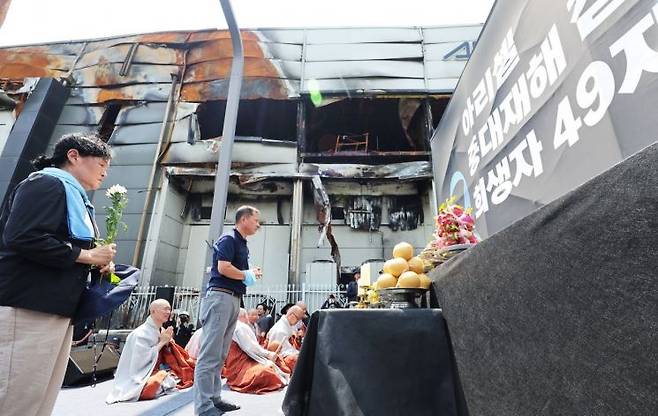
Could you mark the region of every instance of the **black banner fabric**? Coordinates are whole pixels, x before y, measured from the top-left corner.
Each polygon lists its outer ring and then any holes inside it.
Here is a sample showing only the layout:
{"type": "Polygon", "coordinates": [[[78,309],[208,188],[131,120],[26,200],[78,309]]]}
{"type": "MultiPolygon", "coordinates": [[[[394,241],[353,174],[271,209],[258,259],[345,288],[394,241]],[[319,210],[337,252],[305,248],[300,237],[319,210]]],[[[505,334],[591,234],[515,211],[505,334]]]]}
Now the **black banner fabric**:
{"type": "Polygon", "coordinates": [[[432,273],[436,303],[440,304],[448,327],[469,412],[474,416],[555,416],[559,415],[634,416],[653,416],[658,414],[658,356],[657,352],[658,255],[658,143],[647,148],[438,267],[432,273]]]}
{"type": "Polygon", "coordinates": [[[415,309],[397,310],[349,310],[321,310],[312,315],[302,349],[282,406],[283,413],[287,416],[364,416],[376,415],[397,416],[436,416],[468,416],[462,390],[459,384],[446,327],[440,310],[415,309]]]}
{"type": "Polygon", "coordinates": [[[506,0],[496,2],[431,143],[436,191],[439,202],[455,194],[466,207],[472,207],[476,218],[476,228],[482,237],[487,237],[561,196],[656,141],[658,134],[658,119],[652,113],[658,105],[658,6],[654,0],[568,0],[548,1],[506,0]]]}

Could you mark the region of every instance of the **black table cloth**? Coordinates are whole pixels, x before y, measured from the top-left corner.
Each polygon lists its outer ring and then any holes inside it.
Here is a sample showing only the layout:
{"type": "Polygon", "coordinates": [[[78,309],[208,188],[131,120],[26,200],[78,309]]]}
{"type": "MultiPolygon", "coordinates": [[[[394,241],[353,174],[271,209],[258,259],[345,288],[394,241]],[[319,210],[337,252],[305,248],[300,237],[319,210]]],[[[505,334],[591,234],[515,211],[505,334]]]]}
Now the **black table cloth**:
{"type": "Polygon", "coordinates": [[[282,406],[285,416],[348,416],[395,415],[406,416],[467,415],[452,356],[446,327],[440,309],[376,310],[353,310],[321,310],[312,315],[299,359],[282,406]]]}
{"type": "Polygon", "coordinates": [[[520,220],[440,266],[432,274],[436,296],[432,303],[441,305],[448,326],[469,411],[476,416],[581,415],[612,416],[658,416],[658,147],[656,143],[569,193],[520,220]]]}

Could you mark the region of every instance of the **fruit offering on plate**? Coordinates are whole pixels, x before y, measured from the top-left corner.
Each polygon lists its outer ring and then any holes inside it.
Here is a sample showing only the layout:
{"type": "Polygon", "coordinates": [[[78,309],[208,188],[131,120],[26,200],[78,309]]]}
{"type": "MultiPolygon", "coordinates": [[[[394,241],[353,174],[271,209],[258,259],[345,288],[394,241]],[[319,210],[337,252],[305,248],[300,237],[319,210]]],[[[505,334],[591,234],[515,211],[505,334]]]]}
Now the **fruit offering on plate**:
{"type": "Polygon", "coordinates": [[[374,286],[377,290],[389,288],[428,288],[430,283],[429,278],[423,274],[426,270],[426,263],[419,257],[414,255],[414,249],[412,245],[406,242],[401,242],[394,247],[393,252],[393,258],[386,261],[383,267],[383,272],[378,278],[374,286]]]}

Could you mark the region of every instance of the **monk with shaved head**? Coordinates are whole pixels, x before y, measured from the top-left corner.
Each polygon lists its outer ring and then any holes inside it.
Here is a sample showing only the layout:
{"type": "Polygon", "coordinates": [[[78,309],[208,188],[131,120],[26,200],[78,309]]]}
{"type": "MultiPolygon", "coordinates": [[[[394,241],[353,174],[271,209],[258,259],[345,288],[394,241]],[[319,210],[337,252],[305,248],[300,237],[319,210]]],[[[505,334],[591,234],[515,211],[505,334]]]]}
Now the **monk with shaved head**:
{"type": "Polygon", "coordinates": [[[292,346],[299,351],[301,350],[302,342],[307,330],[306,325],[306,318],[308,318],[307,306],[305,302],[300,300],[294,304],[300,308],[304,314],[304,318],[298,321],[294,328],[295,332],[290,341],[292,346]]]}
{"type": "Polygon", "coordinates": [[[291,374],[296,364],[299,352],[290,342],[291,337],[297,333],[295,327],[299,321],[303,320],[305,316],[304,310],[299,305],[293,305],[288,310],[285,316],[282,316],[279,320],[270,330],[267,335],[267,349],[278,353],[283,359],[291,374]]]}
{"type": "Polygon", "coordinates": [[[120,358],[115,376],[113,389],[105,400],[108,404],[125,401],[149,400],[176,390],[189,387],[193,384],[194,370],[194,362],[183,349],[172,340],[173,334],[173,327],[163,328],[163,324],[170,319],[171,307],[168,301],[164,299],[157,299],[149,305],[149,315],[146,322],[130,333],[127,339],[120,358]]]}
{"type": "Polygon", "coordinates": [[[280,389],[288,383],[288,376],[276,364],[277,353],[268,351],[259,344],[255,333],[249,325],[249,316],[246,310],[240,309],[236,326],[233,335],[227,358],[226,358],[222,375],[226,378],[227,383],[232,390],[245,393],[259,394],[280,389]]]}

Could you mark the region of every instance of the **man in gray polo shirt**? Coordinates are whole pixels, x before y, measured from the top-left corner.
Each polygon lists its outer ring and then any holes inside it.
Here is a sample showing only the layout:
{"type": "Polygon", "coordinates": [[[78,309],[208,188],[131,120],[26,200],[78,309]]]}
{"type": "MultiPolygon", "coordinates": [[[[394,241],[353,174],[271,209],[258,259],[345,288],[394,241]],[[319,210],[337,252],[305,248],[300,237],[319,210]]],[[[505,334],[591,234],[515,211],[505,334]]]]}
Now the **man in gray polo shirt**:
{"type": "Polygon", "coordinates": [[[203,300],[200,311],[200,318],[203,328],[195,371],[194,390],[194,400],[195,414],[202,416],[214,416],[239,409],[238,405],[221,400],[221,384],[220,373],[230,346],[239,311],[241,296],[245,294],[247,286],[254,284],[262,275],[260,267],[249,269],[249,254],[246,237],[255,234],[260,227],[260,213],[256,208],[249,206],[242,206],[235,212],[235,228],[218,239],[213,246],[213,261],[211,267],[211,276],[206,296],[203,300]]]}

